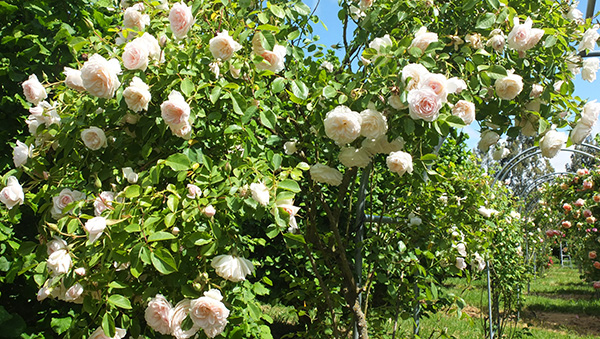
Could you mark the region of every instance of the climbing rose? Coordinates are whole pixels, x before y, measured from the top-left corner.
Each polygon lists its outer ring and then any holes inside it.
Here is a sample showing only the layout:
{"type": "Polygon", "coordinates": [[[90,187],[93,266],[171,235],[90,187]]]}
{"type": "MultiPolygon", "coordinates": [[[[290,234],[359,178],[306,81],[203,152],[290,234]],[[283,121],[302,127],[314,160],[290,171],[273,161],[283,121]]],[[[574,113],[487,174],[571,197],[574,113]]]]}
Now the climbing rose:
{"type": "Polygon", "coordinates": [[[94,54],[86,61],[81,69],[81,76],[83,85],[88,92],[92,95],[101,98],[109,99],[113,97],[116,89],[121,85],[117,75],[121,73],[121,69],[118,60],[113,58],[109,62],[103,57],[98,54],[94,54]]]}
{"type": "Polygon", "coordinates": [[[437,119],[440,110],[442,106],[442,101],[440,98],[432,89],[426,87],[424,88],[416,89],[410,91],[407,98],[409,106],[409,114],[412,119],[416,120],[420,119],[431,122],[437,119]]]}
{"type": "Polygon", "coordinates": [[[410,48],[415,47],[419,48],[424,53],[430,43],[438,41],[438,36],[436,33],[428,32],[426,27],[422,27],[415,33],[415,37],[410,46],[410,48]]]}
{"type": "Polygon", "coordinates": [[[180,3],[176,3],[173,5],[169,14],[169,20],[171,29],[176,39],[183,39],[187,34],[194,22],[194,20],[191,9],[191,6],[186,6],[182,0],[180,3]]]}
{"type": "Polygon", "coordinates": [[[229,60],[233,55],[237,51],[243,47],[237,42],[232,39],[227,30],[223,30],[225,31],[219,33],[213,38],[209,42],[209,48],[211,53],[215,59],[219,59],[223,61],[229,60]]]}
{"type": "Polygon", "coordinates": [[[519,24],[519,18],[515,16],[514,21],[514,26],[512,30],[508,36],[508,47],[518,51],[526,51],[533,47],[537,44],[544,34],[544,30],[540,29],[532,29],[533,22],[529,16],[523,24],[519,24]]]}
{"type": "Polygon", "coordinates": [[[501,99],[508,100],[512,100],[521,92],[523,88],[523,84],[522,77],[513,73],[513,71],[509,71],[506,77],[496,80],[495,85],[496,92],[497,96],[501,99]]]}
{"type": "Polygon", "coordinates": [[[475,119],[475,107],[474,103],[464,100],[459,100],[452,109],[452,115],[456,116],[462,119],[465,125],[470,125],[475,119]]]}
{"type": "Polygon", "coordinates": [[[581,52],[585,50],[594,50],[596,45],[596,43],[600,35],[597,31],[600,26],[596,24],[592,27],[587,30],[586,30],[578,47],[578,52],[581,52]]]}
{"type": "Polygon", "coordinates": [[[193,322],[198,326],[203,329],[205,333],[209,338],[213,338],[223,332],[224,329],[228,322],[227,318],[230,312],[221,301],[222,299],[221,293],[217,289],[212,289],[204,293],[204,296],[197,299],[192,300],[190,306],[190,316],[193,322]]]}
{"type": "Polygon", "coordinates": [[[390,171],[397,173],[401,176],[406,173],[412,173],[413,167],[412,156],[408,153],[400,151],[390,153],[386,159],[386,163],[390,171]]]}
{"type": "Polygon", "coordinates": [[[15,176],[10,176],[7,180],[7,184],[0,192],[0,201],[5,204],[8,209],[11,209],[18,204],[18,205],[22,205],[24,201],[24,193],[22,187],[15,176]]]}
{"type": "Polygon", "coordinates": [[[563,148],[568,138],[564,133],[553,130],[549,130],[540,141],[540,148],[543,156],[547,158],[552,158],[556,156],[559,151],[563,148]]]}
{"type": "Polygon", "coordinates": [[[252,198],[260,204],[264,206],[268,205],[270,198],[269,190],[268,189],[264,183],[260,182],[258,183],[253,183],[250,185],[250,189],[252,196],[252,198]]]}
{"type": "Polygon", "coordinates": [[[151,94],[149,90],[149,86],[143,82],[143,80],[136,76],[134,76],[129,86],[123,92],[123,97],[129,109],[135,112],[139,112],[143,110],[148,110],[148,105],[151,99],[151,94]]]}
{"type": "Polygon", "coordinates": [[[104,131],[97,127],[92,126],[86,129],[82,130],[81,137],[86,147],[92,150],[99,150],[100,148],[107,147],[107,140],[104,131]]]}
{"type": "Polygon", "coordinates": [[[171,321],[173,310],[171,303],[161,294],[157,294],[156,296],[149,301],[146,309],[144,317],[148,325],[155,331],[168,336],[171,332],[171,321]]]}
{"type": "Polygon", "coordinates": [[[360,114],[341,104],[326,114],[324,121],[325,132],[327,136],[333,140],[339,145],[344,145],[350,143],[360,136],[362,119],[360,114]]]}
{"type": "Polygon", "coordinates": [[[29,76],[28,80],[22,83],[23,90],[26,100],[34,105],[38,105],[42,101],[47,98],[47,94],[45,89],[43,85],[39,81],[36,75],[34,74],[29,76]]]}
{"type": "Polygon", "coordinates": [[[252,262],[242,257],[229,255],[219,255],[214,257],[210,265],[216,270],[217,275],[225,279],[233,282],[237,282],[246,280],[246,276],[254,273],[254,266],[252,262]]]}

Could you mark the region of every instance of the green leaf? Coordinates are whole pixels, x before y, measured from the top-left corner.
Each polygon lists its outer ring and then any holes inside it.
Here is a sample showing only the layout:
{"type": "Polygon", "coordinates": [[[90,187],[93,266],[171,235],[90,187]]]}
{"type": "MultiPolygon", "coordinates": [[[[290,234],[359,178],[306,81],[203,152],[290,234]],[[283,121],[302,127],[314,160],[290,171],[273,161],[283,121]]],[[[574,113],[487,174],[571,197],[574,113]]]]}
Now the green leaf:
{"type": "Polygon", "coordinates": [[[72,318],[70,317],[66,317],[62,318],[52,318],[51,323],[51,327],[56,333],[60,335],[61,334],[68,330],[71,326],[72,322],[72,318]]]}
{"type": "Polygon", "coordinates": [[[299,193],[301,190],[297,182],[289,179],[284,179],[286,180],[281,181],[278,185],[279,188],[291,191],[295,193],[299,193]]]}
{"type": "Polygon", "coordinates": [[[306,242],[303,236],[304,235],[298,234],[288,233],[284,233],[284,237],[294,241],[299,242],[303,244],[306,244],[306,242]]]}
{"type": "Polygon", "coordinates": [[[141,193],[141,188],[140,186],[136,184],[137,185],[133,185],[126,187],[125,192],[125,194],[126,198],[133,198],[138,197],[141,193]]]}
{"type": "Polygon", "coordinates": [[[486,1],[492,8],[496,10],[499,9],[500,5],[499,0],[486,0],[486,1]]]}
{"type": "Polygon", "coordinates": [[[132,309],[131,303],[130,302],[127,298],[122,295],[118,294],[114,294],[110,296],[109,295],[108,302],[109,303],[117,307],[125,309],[132,309]]]}
{"type": "Polygon", "coordinates": [[[437,155],[430,153],[428,154],[424,154],[426,155],[421,156],[421,161],[432,161],[437,159],[438,157],[437,155]]]}
{"type": "Polygon", "coordinates": [[[162,231],[151,234],[148,238],[148,242],[151,242],[168,240],[177,239],[175,238],[177,237],[170,233],[162,231]]]}
{"type": "Polygon", "coordinates": [[[0,1],[0,13],[1,13],[5,15],[11,14],[13,12],[19,9],[18,7],[11,4],[9,4],[5,1],[0,1]]]}
{"type": "Polygon", "coordinates": [[[298,98],[302,100],[306,100],[308,98],[309,92],[308,87],[302,81],[298,80],[294,80],[291,85],[292,93],[298,98]]]}
{"type": "Polygon", "coordinates": [[[507,72],[505,68],[499,65],[494,65],[489,68],[485,72],[489,78],[494,79],[499,79],[503,78],[507,76],[507,72]]]}
{"type": "Polygon", "coordinates": [[[114,319],[108,312],[103,316],[102,321],[102,326],[104,334],[110,338],[112,338],[115,336],[116,332],[114,320],[114,319]]]}
{"type": "Polygon", "coordinates": [[[274,130],[277,122],[277,118],[273,111],[269,110],[264,110],[259,113],[261,124],[270,129],[274,130]]]}
{"type": "Polygon", "coordinates": [[[279,18],[284,18],[285,14],[284,10],[279,6],[277,5],[270,5],[269,9],[271,10],[272,14],[279,18]]]}
{"type": "Polygon", "coordinates": [[[186,78],[181,82],[180,86],[181,90],[186,97],[190,97],[195,88],[194,84],[190,78],[186,78]]]}
{"type": "Polygon", "coordinates": [[[159,248],[151,253],[151,260],[154,267],[162,274],[167,275],[177,271],[177,266],[174,258],[171,253],[167,250],[163,248],[159,248]]]}
{"type": "Polygon", "coordinates": [[[176,214],[174,213],[170,213],[166,215],[164,220],[165,224],[167,227],[171,227],[175,222],[177,218],[176,214]]]}
{"type": "Polygon", "coordinates": [[[286,82],[286,79],[284,78],[278,78],[274,80],[271,85],[271,91],[274,93],[279,93],[284,90],[286,82]]]}
{"type": "Polygon", "coordinates": [[[337,92],[332,86],[329,85],[323,88],[323,96],[327,98],[332,98],[336,96],[337,92]]]}
{"type": "Polygon", "coordinates": [[[280,168],[282,162],[282,158],[281,155],[277,154],[274,154],[272,159],[271,160],[272,166],[273,164],[273,169],[276,170],[280,168]]]}
{"type": "Polygon", "coordinates": [[[210,96],[210,100],[214,105],[219,98],[220,98],[221,90],[222,90],[221,87],[217,86],[212,89],[210,96]]]}
{"type": "Polygon", "coordinates": [[[178,204],[179,204],[179,199],[176,195],[172,194],[168,196],[167,201],[167,206],[171,212],[176,212],[178,204]]]}
{"type": "Polygon", "coordinates": [[[558,39],[557,38],[555,35],[548,35],[544,42],[543,47],[547,48],[551,47],[555,45],[558,39]]]}
{"type": "Polygon", "coordinates": [[[475,29],[488,29],[492,27],[494,25],[496,18],[495,14],[491,13],[486,13],[486,14],[478,19],[476,25],[475,29]]]}
{"type": "Polygon", "coordinates": [[[166,159],[165,164],[175,171],[177,171],[188,170],[191,166],[191,164],[189,158],[185,155],[181,153],[175,153],[177,154],[173,154],[166,159]]]}
{"type": "Polygon", "coordinates": [[[339,96],[338,100],[338,104],[342,104],[347,101],[348,97],[344,94],[343,94],[339,96]]]}

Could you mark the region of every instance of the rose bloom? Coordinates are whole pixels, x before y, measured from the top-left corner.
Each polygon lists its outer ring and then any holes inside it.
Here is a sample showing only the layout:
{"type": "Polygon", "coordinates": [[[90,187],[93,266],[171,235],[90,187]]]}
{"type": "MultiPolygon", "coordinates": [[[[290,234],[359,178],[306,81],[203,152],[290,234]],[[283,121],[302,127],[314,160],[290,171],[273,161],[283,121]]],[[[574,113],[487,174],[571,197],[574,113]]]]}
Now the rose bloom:
{"type": "Polygon", "coordinates": [[[521,92],[523,88],[523,84],[522,77],[513,73],[513,71],[509,71],[506,77],[496,80],[495,85],[496,92],[497,96],[501,99],[508,100],[512,100],[521,92]]]}
{"type": "Polygon", "coordinates": [[[322,68],[324,69],[328,72],[330,73],[333,72],[334,68],[334,66],[331,62],[327,61],[323,61],[320,67],[318,68],[322,68]]]}
{"type": "Polygon", "coordinates": [[[149,60],[149,50],[145,41],[140,39],[141,38],[136,38],[125,46],[122,56],[123,64],[126,69],[131,70],[140,70],[145,71],[147,68],[149,60]]]}
{"type": "Polygon", "coordinates": [[[125,329],[120,328],[116,327],[115,330],[115,336],[111,338],[105,335],[103,330],[102,327],[98,327],[89,337],[88,339],[121,339],[125,337],[127,332],[125,329]]]}
{"type": "Polygon", "coordinates": [[[191,301],[190,310],[190,316],[193,322],[204,330],[205,334],[210,338],[213,338],[223,332],[224,329],[228,322],[227,318],[230,312],[221,301],[222,299],[221,293],[217,289],[212,289],[204,293],[205,296],[191,301]]]}
{"type": "Polygon", "coordinates": [[[101,98],[109,99],[112,98],[116,90],[120,85],[117,75],[121,73],[121,69],[118,60],[114,59],[114,58],[108,61],[98,54],[94,54],[86,61],[81,69],[81,76],[83,85],[88,92],[92,95],[101,98]]]}
{"type": "Polygon", "coordinates": [[[190,107],[187,103],[179,91],[173,90],[169,95],[167,100],[161,104],[161,115],[164,121],[169,125],[178,125],[182,123],[187,122],[190,116],[190,107]]]}
{"type": "Polygon", "coordinates": [[[483,206],[480,206],[478,210],[478,213],[487,218],[491,217],[492,215],[496,215],[500,212],[494,209],[490,209],[483,206]]]}
{"type": "Polygon", "coordinates": [[[566,190],[567,190],[569,186],[567,185],[569,184],[563,183],[560,184],[561,189],[566,190]]]}
{"type": "Polygon", "coordinates": [[[443,103],[447,101],[447,96],[448,92],[446,87],[447,79],[443,74],[429,73],[422,76],[418,85],[418,89],[426,88],[430,88],[438,97],[441,101],[443,103]]]}
{"type": "Polygon", "coordinates": [[[388,98],[388,102],[390,106],[397,110],[402,110],[407,108],[408,106],[403,103],[399,95],[395,94],[393,94],[388,98]]]}
{"type": "Polygon", "coordinates": [[[29,76],[28,80],[22,83],[23,90],[26,100],[34,105],[38,105],[39,103],[47,98],[47,94],[45,89],[43,85],[39,81],[36,75],[34,74],[29,76]]]}
{"type": "Polygon", "coordinates": [[[495,29],[490,33],[490,37],[486,45],[486,46],[491,47],[496,51],[501,53],[504,49],[505,43],[505,37],[503,32],[499,29],[495,29]]]}
{"type": "Polygon", "coordinates": [[[18,204],[18,205],[22,205],[24,201],[24,193],[22,187],[19,183],[17,178],[13,176],[9,176],[7,180],[7,184],[0,192],[0,201],[5,204],[8,209],[11,209],[18,204]]]}
{"type": "Polygon", "coordinates": [[[483,44],[481,40],[482,36],[478,33],[473,33],[475,34],[467,34],[465,38],[465,41],[469,43],[473,49],[481,49],[483,48],[483,44]]]}
{"type": "Polygon", "coordinates": [[[70,302],[82,303],[84,301],[80,298],[84,290],[83,286],[79,283],[75,283],[75,284],[65,291],[65,295],[61,298],[65,301],[70,302]]]}
{"type": "Polygon", "coordinates": [[[326,183],[333,186],[337,186],[341,184],[343,177],[342,173],[335,169],[323,164],[318,163],[310,167],[310,174],[312,179],[316,182],[326,183]]]}
{"type": "Polygon", "coordinates": [[[583,61],[582,78],[584,80],[590,82],[592,82],[596,80],[596,74],[598,70],[600,67],[600,59],[596,58],[588,58],[583,61]]]}
{"type": "Polygon", "coordinates": [[[466,247],[464,243],[460,243],[456,245],[457,252],[462,256],[467,256],[466,247]]]}
{"type": "Polygon", "coordinates": [[[81,132],[81,137],[86,147],[92,150],[99,150],[100,148],[107,147],[107,140],[103,130],[97,127],[92,126],[92,127],[85,129],[81,132]]]}
{"type": "Polygon", "coordinates": [[[280,45],[275,45],[272,51],[265,50],[259,54],[264,60],[256,65],[257,69],[262,70],[269,70],[275,73],[282,71],[285,67],[285,58],[287,51],[285,47],[280,45]]]}
{"type": "Polygon", "coordinates": [[[402,80],[405,84],[406,90],[412,90],[417,88],[421,80],[421,78],[430,73],[423,65],[419,64],[407,64],[402,70],[402,80]],[[408,78],[411,80],[407,83],[408,78]]]}
{"type": "Polygon", "coordinates": [[[378,54],[381,54],[383,48],[388,48],[392,46],[392,42],[388,33],[382,38],[376,38],[372,41],[369,44],[369,48],[371,48],[376,50],[378,54]]]}
{"type": "Polygon", "coordinates": [[[467,266],[466,262],[465,264],[465,259],[461,257],[457,257],[456,260],[455,266],[460,270],[464,270],[467,266]]]}
{"type": "Polygon", "coordinates": [[[581,207],[585,204],[585,200],[584,200],[580,198],[576,200],[574,204],[576,206],[581,207]]]}
{"type": "Polygon", "coordinates": [[[465,125],[470,125],[475,119],[475,105],[471,102],[464,100],[460,100],[452,107],[452,115],[457,116],[462,119],[465,125]]]}
{"type": "Polygon", "coordinates": [[[442,101],[440,98],[432,89],[425,87],[426,88],[416,89],[410,91],[407,98],[409,106],[409,114],[411,118],[415,120],[422,119],[431,122],[437,119],[440,110],[442,106],[442,101]]]}
{"type": "Polygon", "coordinates": [[[80,276],[84,276],[86,275],[86,271],[84,267],[80,267],[76,269],[75,268],[74,273],[80,276]]]}
{"type": "Polygon", "coordinates": [[[412,173],[413,167],[412,156],[408,153],[400,151],[390,153],[386,159],[386,163],[391,172],[397,173],[401,176],[406,173],[412,173]]]}
{"type": "Polygon", "coordinates": [[[430,43],[438,41],[438,36],[436,33],[428,32],[426,27],[422,27],[415,33],[415,37],[412,42],[409,48],[415,47],[419,48],[424,53],[430,43]]]}
{"type": "Polygon", "coordinates": [[[51,214],[55,219],[59,219],[63,215],[63,211],[66,206],[76,201],[85,199],[85,194],[81,192],[74,190],[67,189],[63,189],[58,196],[53,197],[53,206],[51,210],[51,214]]]}
{"type": "Polygon", "coordinates": [[[476,252],[473,256],[474,258],[471,264],[478,272],[484,271],[482,270],[485,269],[486,265],[486,263],[484,259],[480,254],[476,252]]]}
{"type": "Polygon", "coordinates": [[[599,201],[600,203],[600,195],[596,194],[596,196],[595,194],[593,198],[594,202],[598,203],[599,201]]]}
{"type": "Polygon", "coordinates": [[[210,204],[203,209],[203,213],[206,217],[211,218],[216,214],[216,210],[214,206],[210,204]]]}
{"type": "Polygon", "coordinates": [[[493,145],[497,143],[500,137],[496,132],[490,130],[486,130],[480,134],[480,140],[478,144],[478,148],[483,152],[488,152],[489,148],[493,145]]]}
{"type": "Polygon", "coordinates": [[[242,257],[229,255],[219,255],[214,257],[211,263],[211,265],[219,276],[225,279],[233,282],[237,282],[246,280],[246,276],[254,273],[254,266],[252,262],[242,257]]]}
{"type": "Polygon", "coordinates": [[[456,77],[452,77],[452,78],[446,80],[445,84],[447,93],[452,94],[458,94],[462,92],[463,90],[467,89],[467,85],[465,81],[456,77]]]}
{"type": "Polygon", "coordinates": [[[72,260],[70,255],[66,249],[62,249],[56,251],[49,255],[49,257],[47,260],[47,267],[52,275],[56,276],[56,275],[68,273],[72,266],[72,260]]]}
{"type": "Polygon", "coordinates": [[[597,255],[596,251],[591,251],[588,253],[588,257],[591,259],[596,259],[597,255]]]}
{"type": "Polygon", "coordinates": [[[578,123],[571,131],[570,135],[571,141],[575,144],[580,144],[589,136],[591,132],[593,127],[589,126],[584,123],[578,123]]]}
{"type": "Polygon", "coordinates": [[[88,220],[84,225],[84,229],[88,234],[88,242],[91,244],[98,240],[101,235],[106,227],[106,218],[102,217],[95,217],[88,220]]]}
{"type": "Polygon", "coordinates": [[[570,221],[562,221],[562,225],[563,227],[568,229],[568,227],[569,229],[572,225],[570,221]]]}
{"type": "Polygon", "coordinates": [[[510,153],[510,150],[505,147],[494,147],[493,151],[492,152],[492,158],[497,161],[507,157],[510,153]]]}
{"type": "Polygon", "coordinates": [[[566,203],[563,204],[563,208],[566,212],[570,212],[572,210],[572,206],[570,204],[566,203]]]}
{"type": "Polygon", "coordinates": [[[137,173],[135,173],[131,167],[123,167],[122,170],[124,178],[131,184],[136,184],[139,178],[139,177],[137,173]]]}
{"type": "Polygon", "coordinates": [[[173,5],[169,14],[169,20],[171,29],[175,38],[178,39],[183,39],[191,28],[194,22],[194,20],[191,9],[191,6],[186,6],[182,0],[180,3],[176,3],[173,5]]]}
{"type": "Polygon", "coordinates": [[[139,112],[143,110],[148,110],[148,105],[151,99],[151,94],[149,90],[149,86],[143,82],[143,80],[136,76],[134,76],[129,86],[123,92],[123,97],[129,109],[135,112],[139,112]]]}
{"type": "Polygon", "coordinates": [[[34,157],[33,156],[33,145],[28,146],[24,143],[20,141],[16,141],[16,145],[13,149],[13,161],[15,165],[17,168],[22,166],[27,163],[28,158],[34,157]]]}
{"type": "Polygon", "coordinates": [[[600,26],[596,24],[592,27],[587,30],[586,30],[578,47],[578,52],[581,52],[585,50],[594,50],[596,45],[596,43],[600,35],[597,31],[600,26]]]}
{"type": "Polygon", "coordinates": [[[290,155],[294,154],[297,150],[296,143],[295,141],[289,141],[285,143],[283,147],[286,155],[290,155]]]}
{"type": "Polygon", "coordinates": [[[596,289],[600,289],[600,281],[597,281],[593,282],[593,288],[596,289]]]}
{"type": "Polygon", "coordinates": [[[179,124],[173,124],[169,125],[170,128],[173,134],[184,139],[184,140],[188,140],[191,138],[192,128],[192,127],[188,121],[185,121],[179,124]]]}
{"type": "Polygon", "coordinates": [[[564,146],[568,138],[564,133],[553,130],[549,130],[540,141],[539,145],[543,156],[547,158],[554,158],[557,154],[564,146]]]}
{"type": "Polygon", "coordinates": [[[376,139],[364,139],[362,143],[362,148],[366,151],[372,156],[379,153],[388,154],[393,152],[400,151],[404,148],[405,141],[400,137],[390,142],[388,140],[386,136],[382,136],[376,139]]]}
{"type": "Polygon", "coordinates": [[[376,110],[374,109],[368,108],[360,113],[361,121],[360,134],[368,138],[375,139],[386,134],[388,129],[387,121],[386,117],[376,110]]]}
{"type": "Polygon", "coordinates": [[[109,206],[112,206],[112,201],[114,201],[114,197],[115,197],[114,193],[109,191],[104,191],[100,193],[100,194],[94,201],[93,206],[94,204],[94,210],[95,216],[100,216],[103,211],[109,209],[109,206]]]}
{"type": "Polygon", "coordinates": [[[586,180],[583,183],[583,189],[584,189],[588,190],[593,188],[594,185],[593,182],[594,181],[586,180]]]}
{"type": "Polygon", "coordinates": [[[600,262],[596,261],[594,261],[593,265],[596,269],[600,269],[600,262]]]}
{"type": "Polygon", "coordinates": [[[542,85],[538,84],[533,84],[530,93],[530,97],[536,99],[534,98],[538,98],[543,92],[544,88],[542,85]]]}
{"type": "Polygon", "coordinates": [[[371,157],[369,152],[362,148],[361,149],[357,149],[353,147],[343,147],[340,151],[338,158],[343,165],[347,167],[358,167],[363,168],[367,166],[371,161],[371,157]]]}
{"type": "Polygon", "coordinates": [[[227,30],[222,31],[224,32],[219,33],[213,38],[209,42],[209,48],[211,53],[215,59],[219,59],[223,61],[229,60],[233,55],[237,51],[243,47],[237,42],[232,39],[227,30]]]}
{"type": "Polygon", "coordinates": [[[179,302],[173,309],[171,314],[170,325],[171,329],[170,334],[178,339],[186,339],[195,336],[199,329],[198,325],[194,323],[191,328],[187,330],[183,330],[181,326],[184,320],[190,312],[191,301],[188,299],[184,299],[179,302]]]}
{"type": "Polygon", "coordinates": [[[583,216],[586,218],[592,216],[592,214],[591,210],[587,209],[583,211],[583,216]]]}
{"type": "Polygon", "coordinates": [[[598,118],[600,111],[600,104],[595,100],[587,102],[584,106],[579,123],[592,127],[594,126],[598,118]]]}
{"type": "Polygon", "coordinates": [[[362,119],[360,114],[341,104],[326,114],[324,121],[325,132],[327,136],[335,141],[339,145],[344,145],[350,143],[360,136],[362,119]]]}
{"type": "MultiPolygon", "coordinates": [[[[145,45],[148,50],[150,59],[155,60],[161,62],[163,61],[159,59],[161,56],[161,49],[158,41],[155,37],[148,33],[144,33],[141,37],[135,39],[135,40],[139,40],[145,43],[145,45]]],[[[164,60],[164,55],[163,58],[164,60]]]]}
{"type": "Polygon", "coordinates": [[[149,301],[146,309],[144,317],[147,323],[153,330],[162,334],[167,335],[171,334],[171,320],[172,316],[173,308],[170,302],[161,294],[157,294],[156,296],[149,301]]]}
{"type": "Polygon", "coordinates": [[[47,248],[47,254],[50,255],[55,252],[59,250],[67,250],[68,248],[68,244],[62,239],[55,236],[53,239],[46,244],[47,248]]]}
{"type": "Polygon", "coordinates": [[[197,186],[193,184],[187,184],[186,188],[187,186],[188,194],[185,196],[188,197],[190,199],[196,199],[197,197],[201,197],[202,193],[202,190],[197,186]]]}
{"type": "Polygon", "coordinates": [[[143,7],[133,6],[126,9],[124,13],[123,20],[123,27],[136,30],[143,31],[150,22],[150,17],[147,15],[143,15],[139,12],[143,10],[143,7]]]}
{"type": "Polygon", "coordinates": [[[540,29],[533,29],[532,26],[533,22],[529,16],[523,24],[519,24],[519,18],[515,16],[514,21],[514,26],[512,30],[508,36],[508,46],[515,50],[524,52],[536,45],[544,34],[544,30],[540,29]]]}
{"type": "Polygon", "coordinates": [[[66,75],[65,81],[65,85],[70,88],[79,91],[84,91],[85,89],[81,76],[81,71],[68,67],[64,67],[64,71],[62,72],[66,75]]]}

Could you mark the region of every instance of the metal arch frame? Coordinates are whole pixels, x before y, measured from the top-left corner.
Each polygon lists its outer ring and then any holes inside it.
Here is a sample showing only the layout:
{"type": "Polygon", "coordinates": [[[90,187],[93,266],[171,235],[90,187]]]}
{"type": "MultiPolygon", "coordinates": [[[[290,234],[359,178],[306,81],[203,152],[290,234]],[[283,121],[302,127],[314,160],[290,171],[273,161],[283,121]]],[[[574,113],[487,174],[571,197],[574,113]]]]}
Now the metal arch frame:
{"type": "Polygon", "coordinates": [[[536,185],[547,182],[546,178],[554,178],[552,177],[568,174],[573,174],[576,172],[552,172],[554,173],[547,174],[537,178],[526,187],[525,188],[518,191],[516,195],[520,196],[522,195],[526,197],[529,195],[531,190],[535,188],[536,185]]]}

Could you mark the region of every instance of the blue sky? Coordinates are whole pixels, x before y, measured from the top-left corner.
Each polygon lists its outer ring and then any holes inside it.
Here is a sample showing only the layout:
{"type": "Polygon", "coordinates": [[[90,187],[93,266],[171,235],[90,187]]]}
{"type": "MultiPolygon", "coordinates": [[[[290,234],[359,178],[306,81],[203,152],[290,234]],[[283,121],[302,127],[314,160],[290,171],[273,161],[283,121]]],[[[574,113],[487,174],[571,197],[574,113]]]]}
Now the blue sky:
{"type": "MultiPolygon", "coordinates": [[[[315,29],[315,34],[320,36],[320,42],[326,46],[330,46],[342,42],[342,25],[337,16],[339,9],[338,0],[321,0],[315,13],[329,29],[325,30],[321,24],[312,25],[315,29]]],[[[577,75],[574,81],[575,87],[575,95],[585,99],[593,100],[597,98],[600,102],[600,92],[598,88],[600,80],[600,73],[598,79],[592,83],[581,80],[581,75],[577,75]]],[[[471,137],[468,143],[470,147],[476,147],[479,137],[479,126],[475,123],[464,129],[471,137]]],[[[551,161],[557,171],[564,170],[564,165],[570,157],[570,153],[563,152],[551,161]]],[[[588,1],[586,0],[581,0],[578,7],[585,15],[588,1]]],[[[305,0],[304,2],[313,10],[318,2],[317,0],[305,0]]],[[[596,124],[592,133],[594,135],[600,132],[600,124],[596,124]]],[[[600,0],[596,5],[594,13],[598,12],[600,5],[600,0]]],[[[348,31],[350,35],[354,27],[349,27],[348,31]]]]}

